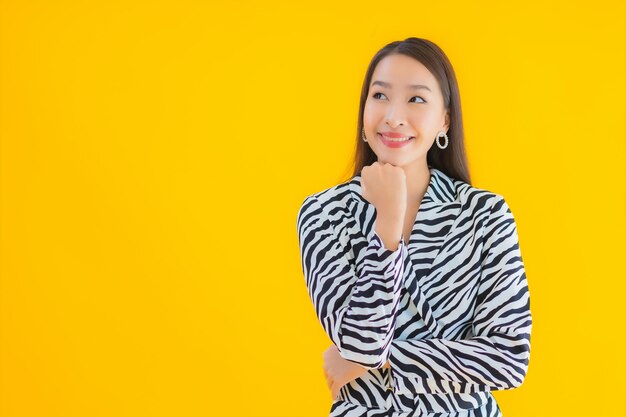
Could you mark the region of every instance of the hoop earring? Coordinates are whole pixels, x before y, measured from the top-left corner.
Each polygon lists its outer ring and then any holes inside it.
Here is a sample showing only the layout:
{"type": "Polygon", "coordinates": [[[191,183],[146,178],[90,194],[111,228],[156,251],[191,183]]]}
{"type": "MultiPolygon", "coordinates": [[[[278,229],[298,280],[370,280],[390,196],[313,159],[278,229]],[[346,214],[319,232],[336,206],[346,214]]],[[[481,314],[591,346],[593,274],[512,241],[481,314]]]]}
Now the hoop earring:
{"type": "Polygon", "coordinates": [[[436,141],[435,139],[437,146],[441,149],[445,149],[448,145],[448,137],[445,131],[440,131],[437,136],[436,141]],[[441,136],[442,138],[442,133],[445,140],[445,144],[443,145],[440,144],[439,139],[441,136]]]}
{"type": "Polygon", "coordinates": [[[366,139],[364,128],[362,130],[362,139],[364,142],[368,142],[367,137],[366,139]]]}

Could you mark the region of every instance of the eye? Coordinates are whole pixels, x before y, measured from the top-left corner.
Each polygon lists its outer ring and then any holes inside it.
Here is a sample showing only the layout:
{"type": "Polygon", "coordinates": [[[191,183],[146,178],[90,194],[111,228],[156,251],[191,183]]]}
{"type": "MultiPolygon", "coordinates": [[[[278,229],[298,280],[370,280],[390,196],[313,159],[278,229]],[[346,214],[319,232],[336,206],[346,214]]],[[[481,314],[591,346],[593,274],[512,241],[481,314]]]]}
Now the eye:
{"type": "MultiPolygon", "coordinates": [[[[377,96],[381,95],[384,96],[384,94],[380,92],[375,92],[372,96],[372,97],[377,99],[377,96]]],[[[418,96],[415,96],[410,99],[412,100],[414,98],[418,98],[423,101],[420,102],[426,102],[422,97],[418,96]]]]}

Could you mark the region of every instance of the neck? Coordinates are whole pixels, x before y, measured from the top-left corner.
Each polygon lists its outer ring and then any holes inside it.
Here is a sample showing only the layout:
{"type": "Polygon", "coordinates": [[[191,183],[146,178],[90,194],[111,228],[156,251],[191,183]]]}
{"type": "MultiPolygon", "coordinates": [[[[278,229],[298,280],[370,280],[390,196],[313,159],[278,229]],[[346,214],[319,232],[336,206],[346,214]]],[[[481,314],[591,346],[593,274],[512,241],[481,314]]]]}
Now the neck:
{"type": "Polygon", "coordinates": [[[426,159],[424,159],[407,166],[401,166],[405,170],[407,193],[407,203],[409,206],[414,205],[419,205],[421,202],[430,182],[430,171],[428,167],[426,159]]]}

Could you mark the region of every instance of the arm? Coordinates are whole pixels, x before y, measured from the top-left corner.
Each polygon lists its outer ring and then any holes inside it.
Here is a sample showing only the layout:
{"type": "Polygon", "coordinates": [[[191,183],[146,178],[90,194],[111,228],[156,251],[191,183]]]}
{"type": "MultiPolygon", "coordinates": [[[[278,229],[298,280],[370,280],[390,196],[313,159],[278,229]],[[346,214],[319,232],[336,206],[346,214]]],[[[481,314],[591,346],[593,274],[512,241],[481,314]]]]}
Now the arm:
{"type": "Polygon", "coordinates": [[[394,250],[386,249],[378,233],[373,229],[365,244],[363,263],[358,276],[352,261],[348,258],[349,248],[336,235],[332,221],[323,211],[319,201],[312,195],[304,200],[297,217],[297,224],[302,265],[308,293],[313,303],[317,316],[325,331],[344,359],[354,362],[368,369],[380,368],[388,356],[395,327],[395,317],[399,304],[401,288],[403,284],[404,258],[404,241],[394,250]]]}
{"type": "Polygon", "coordinates": [[[408,340],[394,340],[390,352],[389,362],[393,370],[393,381],[396,387],[416,393],[444,393],[448,392],[463,393],[508,389],[520,386],[526,375],[530,353],[531,314],[528,288],[513,215],[501,196],[495,203],[485,227],[484,241],[486,253],[481,266],[481,275],[472,327],[474,337],[463,340],[430,339],[408,340]]]}

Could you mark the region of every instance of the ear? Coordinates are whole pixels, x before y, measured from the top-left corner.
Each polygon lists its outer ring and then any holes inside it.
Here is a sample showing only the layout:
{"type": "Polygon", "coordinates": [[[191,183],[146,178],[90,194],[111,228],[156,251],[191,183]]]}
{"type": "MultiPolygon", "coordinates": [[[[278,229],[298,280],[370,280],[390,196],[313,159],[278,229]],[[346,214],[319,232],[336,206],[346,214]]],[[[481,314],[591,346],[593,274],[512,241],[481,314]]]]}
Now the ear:
{"type": "Polygon", "coordinates": [[[445,117],[445,123],[444,128],[447,133],[449,131],[450,117],[449,110],[446,110],[445,117]]]}

